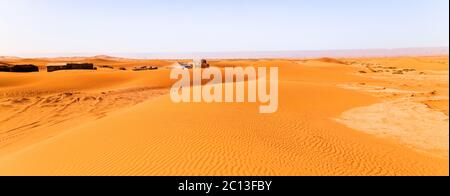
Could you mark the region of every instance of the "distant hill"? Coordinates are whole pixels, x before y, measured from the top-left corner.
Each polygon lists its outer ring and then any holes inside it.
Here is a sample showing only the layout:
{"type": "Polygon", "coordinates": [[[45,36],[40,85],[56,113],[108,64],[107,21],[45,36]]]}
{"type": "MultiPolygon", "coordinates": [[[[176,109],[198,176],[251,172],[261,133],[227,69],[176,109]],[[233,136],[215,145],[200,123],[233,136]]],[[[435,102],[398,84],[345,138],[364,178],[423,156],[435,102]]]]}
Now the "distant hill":
{"type": "Polygon", "coordinates": [[[344,62],[333,58],[326,57],[317,59],[319,61],[328,63],[343,64],[347,64],[344,62]]]}
{"type": "MultiPolygon", "coordinates": [[[[411,56],[440,56],[449,55],[449,47],[424,47],[420,48],[405,48],[383,49],[363,49],[341,50],[315,50],[293,51],[267,51],[217,52],[176,53],[119,53],[104,55],[89,54],[75,55],[68,54],[62,55],[63,54],[34,55],[30,54],[23,57],[31,58],[44,58],[51,60],[56,58],[61,61],[73,61],[89,59],[99,61],[116,61],[138,59],[189,59],[198,58],[221,59],[242,59],[281,58],[334,58],[357,57],[388,57],[411,56]]],[[[6,59],[10,60],[19,59],[19,57],[7,56],[0,56],[0,61],[6,59]]]]}
{"type": "Polygon", "coordinates": [[[12,56],[0,56],[0,60],[15,60],[20,59],[20,57],[12,56]]]}

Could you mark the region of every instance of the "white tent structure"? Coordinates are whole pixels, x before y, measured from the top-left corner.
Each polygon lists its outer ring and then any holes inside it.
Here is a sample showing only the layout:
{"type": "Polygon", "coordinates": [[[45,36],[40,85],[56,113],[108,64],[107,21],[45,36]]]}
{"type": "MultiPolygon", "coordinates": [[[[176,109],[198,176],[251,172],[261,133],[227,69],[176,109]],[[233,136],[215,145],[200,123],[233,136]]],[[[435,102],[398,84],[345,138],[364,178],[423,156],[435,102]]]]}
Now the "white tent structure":
{"type": "Polygon", "coordinates": [[[189,69],[193,68],[193,65],[189,63],[175,62],[177,63],[175,63],[172,65],[166,67],[164,68],[171,69],[189,69]]]}

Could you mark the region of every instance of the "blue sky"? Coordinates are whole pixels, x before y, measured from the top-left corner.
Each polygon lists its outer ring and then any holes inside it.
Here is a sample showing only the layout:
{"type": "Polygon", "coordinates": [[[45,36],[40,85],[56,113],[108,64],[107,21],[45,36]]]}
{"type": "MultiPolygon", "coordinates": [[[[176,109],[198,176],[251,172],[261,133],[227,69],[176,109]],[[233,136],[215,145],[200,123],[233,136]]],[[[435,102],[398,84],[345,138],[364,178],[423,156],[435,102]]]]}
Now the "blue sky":
{"type": "Polygon", "coordinates": [[[48,53],[94,53],[98,54],[115,53],[201,52],[258,51],[345,49],[391,48],[449,46],[449,0],[443,0],[269,0],[121,0],[0,0],[0,55],[14,55],[48,53]]]}

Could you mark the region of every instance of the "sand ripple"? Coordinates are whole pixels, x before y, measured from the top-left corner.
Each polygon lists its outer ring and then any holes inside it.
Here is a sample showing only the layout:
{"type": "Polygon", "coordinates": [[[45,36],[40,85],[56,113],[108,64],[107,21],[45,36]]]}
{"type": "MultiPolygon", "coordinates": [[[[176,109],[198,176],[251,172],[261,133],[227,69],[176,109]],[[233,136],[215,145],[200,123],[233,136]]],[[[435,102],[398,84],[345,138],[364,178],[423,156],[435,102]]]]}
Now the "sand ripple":
{"type": "Polygon", "coordinates": [[[449,118],[444,113],[432,110],[424,104],[406,100],[396,100],[353,109],[343,113],[338,121],[352,128],[365,131],[369,133],[378,135],[383,137],[394,138],[414,148],[430,152],[433,152],[448,158],[449,138],[449,118]]]}

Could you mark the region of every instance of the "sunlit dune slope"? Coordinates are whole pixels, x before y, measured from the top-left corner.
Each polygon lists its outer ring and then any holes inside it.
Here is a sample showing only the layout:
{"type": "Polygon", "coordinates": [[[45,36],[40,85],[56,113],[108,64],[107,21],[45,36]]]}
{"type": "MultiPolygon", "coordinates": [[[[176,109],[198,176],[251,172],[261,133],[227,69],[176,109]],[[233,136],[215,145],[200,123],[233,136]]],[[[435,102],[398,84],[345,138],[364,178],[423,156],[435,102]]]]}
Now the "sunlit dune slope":
{"type": "MultiPolygon", "coordinates": [[[[246,65],[261,66],[279,66],[280,74],[279,111],[273,114],[258,114],[259,103],[184,103],[178,104],[171,101],[168,93],[130,107],[116,111],[103,118],[75,126],[66,127],[52,137],[17,149],[0,157],[0,175],[448,175],[448,158],[438,156],[411,148],[390,137],[382,138],[364,131],[352,129],[334,120],[343,113],[353,108],[363,107],[384,101],[385,97],[378,97],[366,92],[352,89],[340,88],[339,84],[358,83],[379,83],[380,79],[364,76],[358,73],[359,67],[323,60],[308,61],[298,60],[256,60],[218,61],[210,63],[217,67],[246,65]]],[[[43,76],[54,82],[47,81],[49,90],[54,89],[62,90],[75,89],[82,91],[102,91],[106,89],[120,89],[147,84],[156,87],[169,86],[172,82],[169,78],[169,72],[160,71],[158,74],[146,72],[138,73],[91,73],[83,72],[78,74],[86,74],[84,81],[70,86],[55,83],[61,80],[71,81],[70,74],[43,76]],[[88,85],[92,83],[102,83],[97,79],[102,77],[103,85],[88,85]]],[[[42,76],[20,76],[28,79],[14,79],[1,85],[9,92],[22,91],[27,86],[38,85],[33,82],[42,76]]]]}

